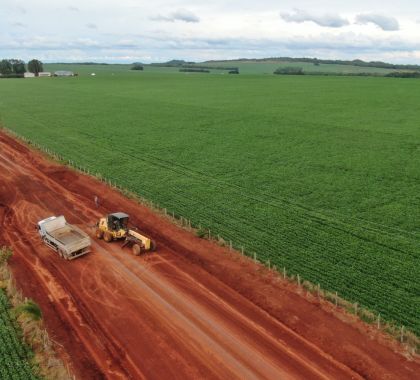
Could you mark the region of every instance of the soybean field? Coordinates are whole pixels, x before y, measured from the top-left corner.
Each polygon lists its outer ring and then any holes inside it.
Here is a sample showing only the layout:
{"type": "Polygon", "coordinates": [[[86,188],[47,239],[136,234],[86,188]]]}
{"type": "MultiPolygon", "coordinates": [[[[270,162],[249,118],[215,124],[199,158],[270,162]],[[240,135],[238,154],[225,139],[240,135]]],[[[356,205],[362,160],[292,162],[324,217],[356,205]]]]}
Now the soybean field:
{"type": "Polygon", "coordinates": [[[24,343],[22,343],[22,337],[20,332],[17,328],[14,320],[10,313],[11,311],[9,302],[4,292],[0,289],[0,379],[21,380],[39,379],[32,373],[32,367],[29,361],[32,354],[24,343]]]}
{"type": "Polygon", "coordinates": [[[0,121],[2,125],[84,167],[109,179],[168,210],[210,230],[213,236],[219,235],[250,255],[256,254],[259,260],[286,270],[371,310],[385,318],[420,334],[420,179],[420,81],[391,78],[355,77],[236,75],[217,75],[152,72],[135,72],[101,68],[95,77],[18,79],[2,80],[0,84],[0,121]]]}

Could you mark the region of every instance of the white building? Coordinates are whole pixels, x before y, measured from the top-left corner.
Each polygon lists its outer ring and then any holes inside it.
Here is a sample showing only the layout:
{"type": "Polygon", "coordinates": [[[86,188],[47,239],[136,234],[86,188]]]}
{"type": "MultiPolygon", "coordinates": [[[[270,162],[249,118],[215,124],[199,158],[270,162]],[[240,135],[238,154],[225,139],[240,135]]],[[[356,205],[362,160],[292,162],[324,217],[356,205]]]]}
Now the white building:
{"type": "Polygon", "coordinates": [[[39,72],[38,76],[41,77],[51,77],[51,72],[39,72]]]}
{"type": "Polygon", "coordinates": [[[61,77],[69,77],[74,76],[74,73],[72,71],[62,70],[58,70],[60,71],[55,71],[54,76],[61,77]]]}
{"type": "Polygon", "coordinates": [[[24,78],[34,78],[35,76],[35,74],[30,72],[25,72],[24,74],[24,78]]]}

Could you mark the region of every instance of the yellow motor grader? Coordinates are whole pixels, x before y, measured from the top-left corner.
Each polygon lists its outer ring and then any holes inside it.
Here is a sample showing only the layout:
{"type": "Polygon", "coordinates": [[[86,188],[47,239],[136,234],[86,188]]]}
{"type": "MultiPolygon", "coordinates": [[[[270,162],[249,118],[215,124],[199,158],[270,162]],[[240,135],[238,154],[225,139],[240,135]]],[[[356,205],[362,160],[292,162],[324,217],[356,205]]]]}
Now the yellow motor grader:
{"type": "Polygon", "coordinates": [[[134,229],[130,229],[128,226],[129,219],[129,215],[122,212],[118,212],[109,214],[99,220],[96,225],[96,236],[99,240],[103,238],[106,242],[110,242],[114,240],[125,240],[122,247],[131,246],[134,255],[139,255],[143,252],[149,251],[153,251],[156,249],[156,245],[154,241],[138,232],[134,229]]]}

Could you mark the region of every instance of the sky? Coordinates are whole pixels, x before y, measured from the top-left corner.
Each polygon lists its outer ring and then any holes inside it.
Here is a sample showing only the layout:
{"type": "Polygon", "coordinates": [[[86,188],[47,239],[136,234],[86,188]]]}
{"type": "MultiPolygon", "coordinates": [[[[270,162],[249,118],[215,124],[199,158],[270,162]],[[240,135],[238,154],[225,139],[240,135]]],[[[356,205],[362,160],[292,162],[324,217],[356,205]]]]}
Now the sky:
{"type": "Polygon", "coordinates": [[[0,0],[0,58],[40,59],[45,62],[83,62],[88,61],[116,63],[142,62],[146,63],[180,59],[191,61],[243,58],[257,58],[287,56],[296,57],[313,57],[329,59],[351,59],[378,60],[395,63],[409,63],[420,64],[420,1],[408,0],[391,1],[383,0],[355,0],[344,2],[328,0],[309,1],[299,0],[244,0],[238,1],[144,0],[75,0],[71,1],[29,0],[0,0]]]}

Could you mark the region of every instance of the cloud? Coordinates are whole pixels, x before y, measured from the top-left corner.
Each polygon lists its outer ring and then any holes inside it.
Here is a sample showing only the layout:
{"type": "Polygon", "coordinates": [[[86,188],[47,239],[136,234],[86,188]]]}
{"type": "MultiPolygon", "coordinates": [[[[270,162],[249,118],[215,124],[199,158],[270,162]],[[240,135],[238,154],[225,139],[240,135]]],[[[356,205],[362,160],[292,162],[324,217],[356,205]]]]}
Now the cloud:
{"type": "Polygon", "coordinates": [[[97,29],[97,25],[93,23],[87,23],[86,26],[87,28],[92,29],[97,29]]]}
{"type": "Polygon", "coordinates": [[[160,15],[151,18],[151,20],[156,21],[160,21],[171,22],[180,21],[190,23],[198,23],[200,20],[200,18],[192,12],[186,9],[179,9],[166,16],[160,15]]]}
{"type": "Polygon", "coordinates": [[[73,12],[79,12],[80,10],[80,9],[74,6],[69,6],[68,9],[69,10],[73,12]]]}
{"type": "Polygon", "coordinates": [[[28,13],[27,12],[25,8],[21,6],[17,6],[16,9],[17,9],[19,13],[24,14],[28,13]]]}
{"type": "Polygon", "coordinates": [[[17,22],[13,23],[13,26],[21,28],[25,28],[28,26],[25,24],[20,22],[17,22]]]}
{"type": "Polygon", "coordinates": [[[364,25],[370,23],[374,24],[380,28],[385,31],[396,31],[400,30],[399,21],[395,18],[373,13],[366,14],[360,14],[356,16],[356,23],[364,25]]]}
{"type": "Polygon", "coordinates": [[[304,22],[313,22],[320,26],[324,27],[339,28],[349,25],[349,21],[337,14],[328,13],[321,15],[312,14],[308,12],[303,10],[296,9],[291,13],[284,12],[280,14],[281,18],[286,21],[289,22],[303,23],[304,22]]]}

